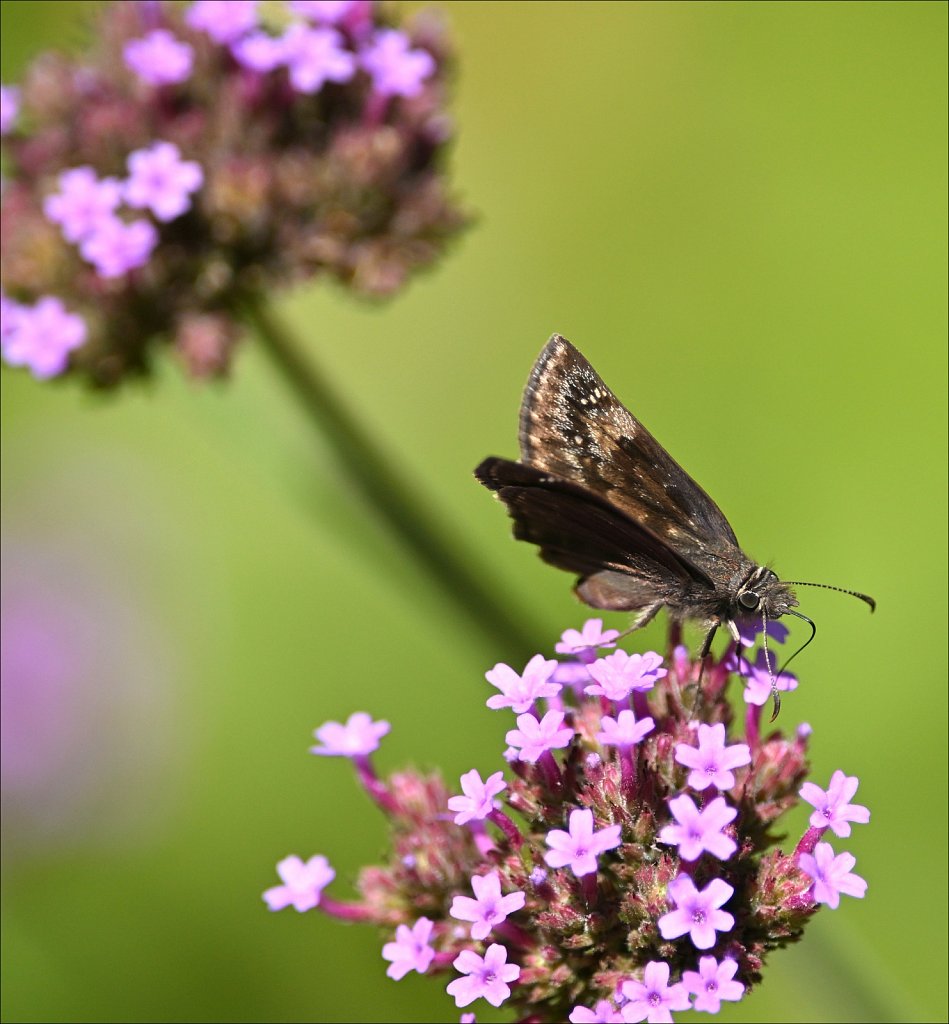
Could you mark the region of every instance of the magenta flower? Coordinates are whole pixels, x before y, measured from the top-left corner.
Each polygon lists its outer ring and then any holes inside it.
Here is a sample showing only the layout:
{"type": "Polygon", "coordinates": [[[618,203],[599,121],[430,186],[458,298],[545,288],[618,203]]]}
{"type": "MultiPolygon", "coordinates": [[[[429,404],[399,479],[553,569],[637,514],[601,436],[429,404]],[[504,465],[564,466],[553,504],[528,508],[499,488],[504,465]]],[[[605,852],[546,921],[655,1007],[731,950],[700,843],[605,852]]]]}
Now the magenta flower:
{"type": "Polygon", "coordinates": [[[475,897],[455,896],[450,911],[451,916],[461,921],[472,922],[471,938],[479,941],[484,940],[496,925],[506,920],[507,916],[523,908],[526,900],[525,894],[519,890],[502,896],[499,873],[494,871],[484,876],[473,875],[471,882],[475,897]]]}
{"type": "Polygon", "coordinates": [[[257,0],[196,0],[185,14],[185,21],[192,28],[204,32],[218,44],[230,44],[257,27],[257,0]]]}
{"type": "Polygon", "coordinates": [[[733,980],[738,967],[735,960],[726,957],[720,964],[713,956],[703,956],[699,962],[699,971],[683,971],[683,983],[689,993],[697,997],[694,1004],[694,1010],[710,1013],[719,1013],[721,1001],[739,1001],[744,994],[745,986],[740,982],[733,980]]]}
{"type": "Polygon", "coordinates": [[[677,909],[660,917],[658,923],[660,933],[664,939],[672,940],[688,933],[695,947],[699,949],[709,949],[715,944],[717,931],[726,932],[731,930],[735,923],[733,915],[720,909],[734,894],[734,888],[722,879],[712,879],[701,891],[697,889],[691,877],[681,873],[669,884],[668,893],[677,909]]]}
{"type": "Polygon", "coordinates": [[[593,1010],[582,1006],[574,1006],[567,1019],[573,1024],[622,1024],[624,1019],[621,1013],[607,1000],[599,1000],[593,1010]]]}
{"type": "Polygon", "coordinates": [[[641,740],[656,727],[654,721],[650,716],[637,721],[633,711],[625,709],[620,711],[616,719],[604,714],[601,719],[601,731],[596,734],[597,741],[604,745],[616,746],[622,749],[631,747],[641,740]]]}
{"type": "Polygon", "coordinates": [[[361,54],[361,64],[372,78],[374,90],[380,95],[411,97],[418,95],[422,89],[424,80],[433,74],[436,66],[434,59],[428,51],[421,49],[410,49],[409,39],[402,32],[392,29],[378,31],[371,43],[361,54]]]}
{"type": "Polygon", "coordinates": [[[567,747],[574,735],[574,730],[568,726],[564,726],[564,713],[557,711],[548,711],[540,721],[532,714],[520,714],[516,720],[518,728],[507,732],[505,739],[512,748],[518,748],[517,759],[534,764],[546,751],[567,747]]]}
{"type": "Polygon", "coordinates": [[[722,829],[736,818],[737,810],[727,804],[724,798],[719,796],[700,810],[689,795],[684,794],[669,800],[669,807],[677,823],[665,826],[659,833],[659,841],[678,846],[679,856],[686,861],[695,861],[706,851],[721,860],[728,860],[737,849],[737,842],[722,833],[722,829]]]}
{"type": "Polygon", "coordinates": [[[600,854],[617,847],[621,842],[621,825],[610,825],[594,832],[593,812],[588,808],[571,810],[569,818],[568,831],[553,829],[546,835],[546,844],[552,848],[543,856],[549,867],[558,868],[569,865],[574,874],[579,877],[595,873],[597,869],[597,858],[600,854]]]}
{"type": "Polygon", "coordinates": [[[150,210],[159,221],[166,222],[173,220],[185,213],[191,206],[191,194],[201,187],[204,177],[200,166],[197,162],[182,160],[179,148],[173,143],[158,141],[146,148],[134,151],[128,157],[129,177],[124,188],[124,199],[130,207],[150,210]]]}
{"type": "Polygon", "coordinates": [[[474,769],[460,776],[460,782],[464,795],[454,796],[448,800],[448,808],[455,813],[454,822],[458,825],[463,825],[472,820],[484,820],[498,805],[494,798],[507,787],[503,779],[503,772],[499,771],[490,775],[486,781],[482,781],[480,773],[474,769]]]}
{"type": "Polygon", "coordinates": [[[595,660],[596,656],[595,648],[615,648],[615,641],[620,633],[614,629],[603,630],[603,620],[597,618],[586,620],[581,630],[568,629],[563,632],[560,640],[555,646],[555,652],[562,654],[571,655],[582,659],[595,660]]]}
{"type": "Polygon", "coordinates": [[[723,791],[732,788],[735,784],[734,768],[751,763],[750,748],[745,744],[735,744],[726,747],[726,735],[724,723],[709,725],[701,722],[698,727],[698,748],[682,743],[676,744],[675,761],[691,769],[687,782],[690,787],[700,791],[712,785],[723,791]]]}
{"type": "MultiPolygon", "coordinates": [[[[730,654],[724,663],[730,671],[738,672],[746,681],[746,687],[743,695],[746,703],[762,707],[771,697],[771,681],[774,668],[774,659],[772,654],[770,670],[764,649],[758,649],[755,661],[751,663],[743,657],[740,662],[735,654],[730,654]]],[[[798,685],[796,677],[789,673],[782,673],[774,678],[776,689],[783,692],[796,689],[798,685]]]]}
{"type": "Polygon", "coordinates": [[[867,881],[851,872],[857,861],[850,853],[845,852],[835,856],[830,843],[822,842],[816,845],[813,856],[804,852],[799,855],[799,865],[802,871],[813,880],[812,897],[816,903],[823,903],[835,910],[839,905],[840,893],[863,899],[867,889],[867,881]]]}
{"type": "Polygon", "coordinates": [[[510,707],[518,714],[523,714],[531,709],[536,700],[556,696],[561,690],[560,684],[549,681],[558,664],[556,660],[546,660],[538,653],[527,664],[522,675],[518,675],[511,667],[503,663],[496,664],[494,668],[485,673],[485,679],[502,692],[490,697],[486,702],[488,707],[494,709],[510,707]]]}
{"type": "Polygon", "coordinates": [[[407,925],[398,925],[395,940],[384,945],[381,956],[391,962],[386,971],[387,976],[397,981],[413,970],[422,975],[427,971],[435,955],[435,951],[429,943],[433,928],[434,922],[426,917],[420,917],[410,929],[407,925]]]}
{"type": "Polygon", "coordinates": [[[151,85],[178,84],[188,79],[192,70],[194,54],[190,45],[177,39],[172,33],[164,29],[156,29],[142,38],[129,41],[122,50],[126,66],[145,82],[151,85]]]}
{"type": "MultiPolygon", "coordinates": [[[[741,646],[748,648],[755,646],[757,638],[763,632],[761,618],[751,618],[742,620],[737,623],[741,646]]],[[[781,622],[769,619],[767,623],[767,634],[768,638],[782,644],[786,641],[789,631],[788,627],[781,622]]]]}
{"type": "Polygon", "coordinates": [[[290,0],[289,7],[292,12],[302,17],[306,17],[318,23],[335,24],[342,20],[354,6],[354,0],[290,0]]]}
{"type": "Polygon", "coordinates": [[[20,91],[16,86],[0,85],[0,136],[6,136],[12,129],[19,112],[20,100],[20,91]]]}
{"type": "Polygon", "coordinates": [[[310,28],[302,24],[291,25],[283,38],[284,56],[288,66],[291,83],[297,91],[305,93],[317,93],[326,82],[345,82],[352,78],[356,70],[355,56],[345,48],[343,37],[336,30],[329,28],[310,28]]]}
{"type": "Polygon", "coordinates": [[[654,652],[630,655],[622,650],[616,650],[613,654],[605,656],[589,666],[589,672],[595,682],[586,686],[585,693],[592,695],[600,695],[614,701],[624,700],[633,691],[645,692],[652,689],[656,681],[667,676],[667,671],[661,667],[663,658],[654,652]]]}
{"type": "Polygon", "coordinates": [[[80,242],[98,229],[104,220],[112,218],[122,199],[122,186],[117,179],[110,177],[99,179],[91,167],[83,166],[61,173],[58,180],[58,191],[47,196],[43,203],[43,210],[47,220],[59,225],[66,240],[73,243],[80,242]]]}
{"type": "Polygon", "coordinates": [[[80,316],[69,312],[58,298],[49,296],[40,299],[34,306],[20,305],[5,298],[2,307],[3,322],[0,337],[3,358],[10,366],[27,366],[37,379],[46,379],[58,375],[66,368],[70,352],[84,344],[87,334],[86,324],[80,316]]]}
{"type": "Polygon", "coordinates": [[[815,828],[829,828],[839,837],[849,837],[851,833],[850,822],[861,823],[869,823],[870,811],[864,806],[850,803],[859,785],[858,777],[848,777],[838,769],[833,774],[826,792],[812,782],[805,782],[800,789],[800,796],[815,808],[810,818],[810,825],[815,828]]]}
{"type": "Polygon", "coordinates": [[[516,964],[507,964],[507,950],[499,944],[492,944],[488,948],[483,958],[471,950],[463,950],[453,962],[456,969],[467,977],[456,979],[447,986],[448,993],[454,997],[458,1007],[466,1006],[481,996],[495,1007],[499,1006],[512,994],[508,983],[518,980],[520,969],[516,964]]]}
{"type": "Polygon", "coordinates": [[[158,241],[158,232],[149,221],[137,220],[127,223],[114,216],[102,220],[94,231],[83,239],[80,245],[80,253],[83,259],[94,266],[99,276],[103,278],[115,278],[144,265],[148,262],[158,241]]]}
{"type": "Polygon", "coordinates": [[[300,913],[315,908],[320,902],[322,890],[335,878],[335,872],[324,855],[317,855],[304,862],[297,856],[289,856],[277,863],[277,872],[284,884],[268,889],[262,895],[270,910],[275,911],[283,909],[291,905],[300,913]]]}
{"type": "Polygon", "coordinates": [[[644,968],[643,981],[625,980],[619,988],[627,1001],[622,1008],[622,1020],[631,1024],[646,1021],[650,1024],[672,1024],[671,1012],[690,1009],[690,1001],[686,988],[681,982],[669,985],[670,966],[662,961],[650,961],[644,968]]]}
{"type": "Polygon", "coordinates": [[[254,32],[232,44],[231,51],[236,61],[248,69],[262,73],[273,71],[284,62],[286,51],[284,39],[271,36],[264,31],[254,32]]]}
{"type": "Polygon", "coordinates": [[[322,745],[309,748],[311,753],[324,756],[358,757],[367,755],[378,749],[381,738],[389,732],[391,727],[389,722],[382,720],[374,722],[369,714],[361,712],[351,714],[345,725],[334,721],[325,723],[314,731],[314,736],[322,745]]]}

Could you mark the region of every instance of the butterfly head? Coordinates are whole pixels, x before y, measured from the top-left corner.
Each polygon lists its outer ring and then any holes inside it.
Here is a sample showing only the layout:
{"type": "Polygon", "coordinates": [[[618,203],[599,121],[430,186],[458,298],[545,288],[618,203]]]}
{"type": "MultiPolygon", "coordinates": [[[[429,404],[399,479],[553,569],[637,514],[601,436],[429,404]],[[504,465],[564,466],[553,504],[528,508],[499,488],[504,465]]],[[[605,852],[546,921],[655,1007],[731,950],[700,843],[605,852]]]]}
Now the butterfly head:
{"type": "Polygon", "coordinates": [[[758,566],[748,579],[742,584],[735,597],[735,613],[741,615],[761,615],[767,620],[775,619],[787,613],[798,604],[788,584],[781,581],[772,570],[764,566],[758,566]]]}

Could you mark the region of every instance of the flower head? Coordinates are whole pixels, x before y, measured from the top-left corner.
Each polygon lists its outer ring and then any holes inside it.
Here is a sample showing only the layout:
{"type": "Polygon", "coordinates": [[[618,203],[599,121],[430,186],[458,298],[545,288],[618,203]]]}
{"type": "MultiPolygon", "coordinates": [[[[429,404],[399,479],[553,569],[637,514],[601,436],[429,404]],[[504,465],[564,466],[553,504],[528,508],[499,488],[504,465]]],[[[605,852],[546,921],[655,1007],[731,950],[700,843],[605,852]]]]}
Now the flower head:
{"type": "Polygon", "coordinates": [[[454,961],[455,968],[467,977],[454,980],[447,987],[448,993],[454,997],[458,1007],[466,1006],[481,996],[496,1008],[510,997],[511,991],[509,983],[517,980],[520,975],[520,968],[515,964],[507,963],[507,950],[499,944],[490,944],[483,957],[471,950],[463,950],[454,961]]]}
{"type": "Polygon", "coordinates": [[[80,253],[85,261],[94,266],[97,273],[101,278],[116,278],[145,265],[149,260],[158,242],[158,234],[154,226],[147,220],[124,221],[114,216],[103,219],[91,233],[85,236],[80,244],[80,253]]]}
{"type": "Polygon", "coordinates": [[[395,980],[400,980],[408,973],[413,970],[422,975],[427,971],[436,953],[430,943],[434,922],[426,917],[420,917],[411,928],[406,925],[398,925],[395,940],[384,945],[381,956],[391,962],[386,971],[387,976],[395,980]]]}
{"type": "Polygon", "coordinates": [[[860,823],[868,823],[871,812],[864,806],[850,803],[859,785],[859,780],[856,776],[848,777],[838,769],[833,774],[826,792],[812,782],[805,782],[800,790],[800,796],[815,808],[810,818],[810,825],[815,828],[829,828],[839,837],[845,838],[851,835],[851,822],[860,823]]]}
{"type": "Polygon", "coordinates": [[[829,843],[821,842],[816,845],[813,855],[802,853],[799,858],[800,869],[813,880],[812,895],[815,902],[825,904],[834,910],[838,907],[841,893],[862,899],[868,887],[866,880],[851,872],[857,861],[850,853],[845,852],[835,856],[833,849],[829,843]]]}
{"type": "Polygon", "coordinates": [[[611,825],[595,831],[593,813],[589,808],[571,810],[567,832],[559,829],[550,830],[545,840],[551,848],[544,856],[546,863],[553,868],[568,866],[578,878],[597,871],[597,856],[619,846],[621,829],[620,825],[611,825]]]}
{"type": "Polygon", "coordinates": [[[623,982],[620,990],[627,1001],[622,1008],[622,1020],[631,1024],[645,1020],[651,1024],[672,1024],[671,1011],[689,1010],[690,1002],[686,987],[680,982],[669,985],[670,968],[667,962],[652,961],[645,965],[642,981],[630,980],[623,982]]]}
{"type": "Polygon", "coordinates": [[[479,941],[485,939],[496,925],[504,921],[508,915],[523,908],[526,898],[523,892],[518,891],[502,896],[499,873],[495,871],[485,876],[473,876],[470,882],[476,897],[455,896],[450,911],[451,916],[461,921],[472,922],[471,937],[479,941]]]}
{"type": "Polygon", "coordinates": [[[436,67],[434,58],[428,51],[421,49],[412,49],[408,36],[397,30],[388,29],[378,32],[370,44],[360,55],[362,65],[371,77],[375,91],[384,96],[415,97],[422,91],[424,81],[434,73],[436,67]]]}
{"type": "Polygon", "coordinates": [[[650,716],[637,721],[633,711],[625,709],[620,711],[616,719],[604,714],[601,720],[601,731],[596,734],[596,738],[602,745],[610,745],[625,749],[631,747],[640,741],[655,728],[655,722],[650,716]]]}
{"type": "Polygon", "coordinates": [[[728,806],[723,797],[717,797],[700,810],[689,795],[683,794],[669,801],[669,808],[675,819],[675,824],[665,826],[658,834],[661,842],[678,846],[679,854],[686,861],[695,861],[706,851],[721,860],[727,860],[737,850],[737,843],[721,831],[737,817],[737,809],[728,806]]]}
{"type": "Polygon", "coordinates": [[[315,908],[320,902],[322,890],[335,878],[335,871],[323,855],[314,856],[305,862],[297,856],[291,855],[277,863],[277,872],[284,884],[266,890],[262,896],[271,911],[280,910],[292,905],[299,913],[315,908]]]}
{"type": "Polygon", "coordinates": [[[688,786],[699,791],[713,785],[720,790],[730,790],[735,784],[735,777],[732,769],[751,763],[750,747],[742,743],[726,746],[725,726],[721,723],[710,725],[701,722],[698,727],[698,748],[681,742],[675,746],[675,761],[691,769],[688,779],[688,786]]]}
{"type": "Polygon", "coordinates": [[[629,655],[624,650],[617,650],[612,654],[608,655],[589,665],[589,672],[595,682],[586,686],[585,692],[592,695],[601,695],[611,700],[617,701],[624,700],[633,691],[643,692],[652,689],[656,681],[667,676],[667,671],[661,667],[662,657],[654,652],[629,655]]]}
{"type": "Polygon", "coordinates": [[[207,33],[216,43],[225,44],[234,42],[255,28],[258,22],[257,0],[198,0],[192,3],[185,16],[186,23],[192,28],[207,33]]]}
{"type": "Polygon", "coordinates": [[[142,38],[129,41],[124,48],[123,54],[126,65],[143,81],[151,85],[164,85],[181,83],[189,77],[192,70],[194,54],[190,45],[178,39],[168,30],[156,29],[142,38]]]}
{"type": "Polygon", "coordinates": [[[451,797],[448,801],[448,808],[455,813],[454,822],[459,825],[463,825],[473,820],[478,821],[485,819],[497,805],[496,796],[506,789],[502,771],[495,772],[483,782],[478,771],[473,769],[461,776],[460,782],[464,795],[451,797]]]}
{"type": "Polygon", "coordinates": [[[607,1000],[599,1000],[593,1010],[583,1006],[576,1006],[571,1010],[568,1019],[572,1024],[622,1024],[624,1019],[621,1013],[615,1009],[612,1003],[607,1000]]]}
{"type": "Polygon", "coordinates": [[[596,660],[596,648],[614,648],[619,632],[614,629],[603,630],[603,619],[595,618],[586,620],[581,630],[568,629],[563,632],[560,640],[555,646],[555,651],[560,654],[571,655],[583,661],[591,662],[596,660]]]}
{"type": "Polygon", "coordinates": [[[550,681],[558,662],[545,659],[539,654],[531,658],[520,676],[509,666],[501,662],[486,673],[485,678],[502,692],[490,697],[487,702],[488,707],[494,709],[509,707],[519,714],[529,711],[538,699],[556,696],[561,690],[560,684],[550,681]]]}
{"type": "Polygon", "coordinates": [[[18,87],[7,85],[0,85],[0,136],[6,136],[12,130],[18,114],[20,105],[20,95],[18,87]]]}
{"type": "Polygon", "coordinates": [[[690,994],[696,996],[694,1008],[699,1011],[711,1013],[719,1013],[721,1001],[739,1001],[745,992],[745,986],[734,979],[738,966],[735,960],[727,958],[719,962],[712,956],[704,956],[699,960],[699,971],[684,971],[683,976],[683,983],[690,994]]]}
{"type": "Polygon", "coordinates": [[[185,213],[191,205],[191,194],[201,187],[204,177],[200,165],[193,161],[183,160],[177,145],[166,142],[155,142],[150,147],[132,152],[128,158],[129,177],[124,187],[124,198],[126,203],[133,208],[150,210],[159,221],[171,221],[185,213]]]}
{"type": "Polygon", "coordinates": [[[59,177],[57,192],[52,193],[44,199],[43,208],[47,219],[59,225],[66,240],[75,244],[96,232],[105,220],[111,220],[122,199],[122,187],[117,179],[110,177],[99,179],[91,167],[85,166],[63,172],[59,177]]]}
{"type": "Polygon", "coordinates": [[[69,354],[86,342],[87,328],[81,317],[68,311],[57,297],[43,297],[32,307],[18,304],[6,299],[3,303],[1,341],[3,359],[11,366],[28,366],[36,379],[45,379],[62,373],[68,364],[69,354]]]}
{"type": "Polygon", "coordinates": [[[291,25],[283,39],[283,54],[289,70],[290,81],[295,89],[302,93],[314,93],[320,91],[326,82],[342,83],[352,78],[356,70],[355,56],[345,48],[343,37],[336,30],[329,28],[311,28],[302,24],[291,25]]]}
{"type": "Polygon", "coordinates": [[[324,756],[358,757],[367,755],[378,749],[380,739],[389,732],[391,727],[389,722],[382,720],[374,722],[369,714],[361,712],[351,714],[345,725],[334,721],[327,722],[315,730],[314,735],[320,744],[309,749],[311,753],[324,756]]]}
{"type": "Polygon", "coordinates": [[[683,874],[676,877],[669,885],[668,895],[677,908],[659,918],[658,927],[663,939],[672,940],[688,933],[694,946],[699,949],[709,949],[716,943],[716,931],[729,932],[736,922],[731,914],[720,909],[734,894],[734,888],[722,879],[712,879],[702,890],[698,890],[690,876],[683,874]]]}
{"type": "Polygon", "coordinates": [[[534,763],[546,752],[565,747],[569,744],[574,734],[574,729],[564,725],[564,713],[557,711],[548,711],[539,722],[533,714],[520,714],[516,720],[518,728],[507,732],[506,741],[512,748],[520,748],[517,755],[519,760],[534,763]]]}

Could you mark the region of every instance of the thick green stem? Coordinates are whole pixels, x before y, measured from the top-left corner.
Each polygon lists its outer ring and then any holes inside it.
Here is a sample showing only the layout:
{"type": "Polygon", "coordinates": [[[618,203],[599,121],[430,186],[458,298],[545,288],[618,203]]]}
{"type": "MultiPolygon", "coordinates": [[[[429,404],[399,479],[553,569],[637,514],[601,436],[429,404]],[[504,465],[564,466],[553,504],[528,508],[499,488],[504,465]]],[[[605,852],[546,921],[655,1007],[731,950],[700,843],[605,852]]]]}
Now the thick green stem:
{"type": "Polygon", "coordinates": [[[506,657],[517,666],[537,651],[543,633],[531,629],[527,615],[503,606],[500,587],[491,588],[472,567],[474,560],[464,554],[462,541],[458,536],[449,538],[429,496],[422,497],[419,486],[397,469],[398,461],[385,455],[374,438],[356,420],[262,298],[248,302],[243,310],[273,363],[333,451],[341,473],[351,481],[369,505],[440,590],[450,605],[456,609],[465,624],[478,626],[490,644],[491,657],[506,657]]]}

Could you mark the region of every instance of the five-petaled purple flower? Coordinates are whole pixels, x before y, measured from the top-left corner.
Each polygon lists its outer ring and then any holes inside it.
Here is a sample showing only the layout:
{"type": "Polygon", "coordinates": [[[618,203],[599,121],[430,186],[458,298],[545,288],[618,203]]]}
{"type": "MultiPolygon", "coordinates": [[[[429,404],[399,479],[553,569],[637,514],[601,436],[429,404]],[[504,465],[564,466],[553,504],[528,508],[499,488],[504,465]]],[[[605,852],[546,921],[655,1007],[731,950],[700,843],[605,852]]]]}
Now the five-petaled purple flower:
{"type": "Polygon", "coordinates": [[[298,856],[289,856],[277,863],[277,872],[284,884],[266,890],[263,894],[263,898],[273,912],[291,905],[300,913],[314,908],[319,904],[322,891],[335,877],[335,872],[324,855],[315,855],[305,862],[298,856]]]}
{"type": "Polygon", "coordinates": [[[494,709],[510,707],[518,714],[522,714],[530,710],[537,699],[556,696],[560,691],[561,685],[550,680],[558,664],[556,660],[548,660],[539,654],[531,658],[520,676],[511,667],[503,663],[496,664],[494,668],[485,673],[485,679],[502,692],[489,697],[486,703],[488,707],[494,709]]]}
{"type": "Polygon", "coordinates": [[[240,65],[248,69],[263,73],[272,71],[283,63],[286,50],[283,37],[274,37],[263,31],[255,31],[231,44],[231,53],[240,65]]]}
{"type": "Polygon", "coordinates": [[[460,776],[460,782],[464,795],[454,796],[448,799],[448,808],[455,813],[454,822],[459,825],[463,825],[472,820],[484,820],[498,804],[494,798],[506,788],[502,771],[495,772],[483,782],[476,768],[460,776]]]}
{"type": "Polygon", "coordinates": [[[124,199],[129,206],[141,209],[149,209],[159,221],[166,222],[173,220],[185,213],[191,206],[191,194],[201,187],[204,177],[200,165],[194,161],[183,160],[176,144],[157,140],[148,147],[130,153],[127,161],[129,176],[124,187],[124,199]]]}
{"type": "Polygon", "coordinates": [[[620,710],[616,719],[604,714],[601,719],[601,731],[596,734],[597,741],[604,745],[610,745],[622,748],[629,748],[642,740],[649,732],[653,731],[655,724],[652,717],[645,717],[637,722],[634,712],[628,709],[620,710]]]}
{"type": "Polygon", "coordinates": [[[545,752],[568,746],[575,733],[571,727],[563,725],[565,716],[563,712],[551,710],[547,712],[539,722],[533,714],[528,713],[519,715],[516,720],[518,728],[507,732],[505,740],[513,748],[519,748],[516,759],[534,764],[545,752]]]}
{"type": "Polygon", "coordinates": [[[546,843],[552,848],[543,856],[549,867],[558,868],[569,865],[574,874],[579,878],[597,871],[597,856],[620,845],[621,841],[621,825],[610,825],[594,832],[593,812],[588,808],[571,810],[569,818],[568,831],[553,829],[546,835],[546,843]]]}
{"type": "Polygon", "coordinates": [[[595,682],[585,687],[585,693],[592,695],[600,695],[614,701],[624,700],[632,691],[647,691],[652,689],[657,681],[667,675],[667,671],[660,667],[663,659],[660,655],[654,652],[630,655],[620,649],[592,663],[589,667],[589,672],[595,682]]]}
{"type": "Polygon", "coordinates": [[[391,962],[386,971],[387,976],[395,980],[400,980],[408,973],[413,970],[422,975],[427,971],[435,955],[435,949],[429,945],[434,922],[426,917],[420,917],[411,928],[404,924],[397,927],[395,940],[384,945],[381,956],[391,962]]]}
{"type": "Polygon", "coordinates": [[[309,748],[311,753],[324,756],[358,757],[367,755],[378,749],[381,738],[389,732],[391,727],[389,722],[382,720],[374,722],[369,714],[361,712],[351,714],[345,725],[334,721],[325,723],[314,731],[314,736],[322,745],[309,748]]]}
{"type": "Polygon", "coordinates": [[[129,41],[122,50],[126,65],[141,79],[150,85],[163,85],[183,82],[191,75],[194,55],[191,45],[177,39],[172,33],[164,29],[156,29],[142,38],[129,41]]]}
{"type": "Polygon", "coordinates": [[[567,1019],[573,1024],[623,1024],[624,1019],[621,1013],[615,1009],[612,1003],[607,1000],[599,1000],[593,1010],[583,1006],[574,1006],[567,1019]]]}
{"type": "Polygon", "coordinates": [[[720,964],[714,956],[703,956],[699,962],[699,971],[683,971],[683,983],[689,993],[697,996],[693,1008],[699,1011],[711,1013],[719,1013],[721,1001],[737,1001],[741,999],[746,987],[740,982],[733,980],[738,967],[736,960],[725,958],[720,964]]]}
{"type": "Polygon", "coordinates": [[[848,777],[840,769],[833,773],[826,792],[814,783],[805,781],[800,790],[800,796],[815,808],[810,818],[810,825],[815,828],[829,828],[839,837],[845,838],[850,836],[851,830],[850,822],[867,823],[870,819],[869,809],[864,806],[850,803],[859,785],[858,776],[848,777]]]}
{"type": "Polygon", "coordinates": [[[16,303],[4,297],[2,305],[2,329],[0,333],[3,357],[10,366],[27,366],[37,379],[47,379],[60,373],[66,368],[69,352],[81,346],[86,340],[87,328],[83,319],[77,314],[69,312],[59,298],[47,295],[32,306],[16,303]]]}
{"type": "Polygon", "coordinates": [[[627,1002],[622,1006],[622,1020],[631,1024],[646,1021],[650,1024],[672,1024],[671,1011],[689,1010],[690,1004],[688,992],[682,983],[668,984],[670,970],[668,964],[662,961],[650,961],[644,968],[643,981],[629,980],[623,982],[620,989],[627,1002]]]}
{"type": "Polygon", "coordinates": [[[771,695],[772,677],[778,691],[790,691],[797,688],[798,682],[794,674],[782,673],[774,677],[774,656],[767,657],[765,650],[761,647],[758,651],[754,662],[750,662],[745,658],[738,659],[737,655],[731,654],[724,660],[728,670],[736,672],[747,681],[743,696],[746,703],[761,706],[767,702],[771,695]]]}
{"type": "Polygon", "coordinates": [[[839,905],[839,898],[841,893],[862,899],[867,889],[867,882],[859,876],[851,872],[857,862],[851,853],[845,852],[835,856],[833,849],[829,843],[821,842],[816,845],[813,855],[802,852],[799,856],[799,865],[802,871],[813,880],[812,897],[816,903],[823,903],[835,910],[839,905]]]}
{"type": "Polygon", "coordinates": [[[372,78],[374,90],[380,95],[411,97],[417,96],[422,90],[424,81],[434,73],[436,65],[433,56],[424,49],[410,49],[410,42],[405,34],[395,29],[384,29],[377,33],[370,44],[360,55],[362,65],[372,78]]]}
{"type": "Polygon", "coordinates": [[[314,28],[298,23],[289,28],[283,38],[284,58],[287,62],[291,83],[297,91],[305,93],[317,93],[326,82],[346,82],[352,78],[356,70],[355,56],[344,47],[343,37],[333,28],[314,28]]]}
{"type": "Polygon", "coordinates": [[[730,789],[735,785],[735,777],[732,769],[749,764],[751,760],[750,748],[745,744],[725,745],[726,734],[725,725],[721,723],[710,725],[701,722],[698,727],[698,748],[684,743],[676,744],[675,761],[691,769],[687,782],[692,789],[701,790],[713,785],[722,791],[730,789]]]}
{"type": "Polygon", "coordinates": [[[185,14],[185,21],[192,28],[204,32],[218,44],[231,44],[257,26],[257,0],[196,0],[185,14]]]}
{"type": "Polygon", "coordinates": [[[480,941],[486,938],[496,925],[506,920],[507,916],[523,908],[527,897],[523,892],[517,891],[501,896],[500,875],[495,871],[483,876],[473,875],[471,882],[475,898],[464,896],[455,896],[450,911],[451,916],[461,921],[472,922],[471,938],[480,941]]]}
{"type": "Polygon", "coordinates": [[[0,136],[5,136],[11,131],[18,115],[20,103],[20,91],[16,86],[8,85],[0,85],[0,136]]]}
{"type": "Polygon", "coordinates": [[[92,167],[84,166],[61,172],[58,181],[58,191],[47,196],[43,203],[44,214],[48,220],[59,225],[65,240],[74,243],[80,242],[98,229],[106,219],[112,218],[122,199],[122,186],[117,179],[109,177],[99,179],[92,167]]]}
{"type": "Polygon", "coordinates": [[[83,259],[94,266],[99,276],[103,278],[115,278],[146,264],[159,240],[157,231],[151,222],[143,220],[124,222],[114,215],[100,221],[95,230],[84,238],[80,244],[80,253],[83,259]]]}
{"type": "Polygon", "coordinates": [[[734,916],[720,909],[734,894],[734,888],[722,879],[713,879],[701,890],[697,889],[691,877],[681,873],[669,885],[667,893],[677,908],[659,918],[658,924],[660,933],[664,939],[672,940],[688,933],[695,947],[699,949],[709,949],[715,944],[717,931],[726,932],[731,930],[734,925],[734,916]]]}
{"type": "MultiPolygon", "coordinates": [[[[741,646],[748,648],[755,646],[756,638],[763,632],[761,618],[744,618],[737,623],[741,646]]],[[[778,621],[770,619],[767,621],[766,636],[778,643],[784,643],[789,633],[789,627],[778,621]]]]}
{"type": "Polygon", "coordinates": [[[483,958],[471,950],[463,950],[453,962],[456,969],[467,977],[455,979],[447,987],[447,992],[454,997],[458,1007],[466,1006],[481,996],[495,1007],[499,1006],[512,994],[508,983],[518,980],[520,969],[516,964],[507,963],[507,950],[501,944],[490,944],[483,958]]]}
{"type": "Polygon", "coordinates": [[[722,829],[737,817],[737,810],[729,806],[723,797],[717,797],[700,810],[689,795],[683,794],[669,800],[669,807],[677,823],[662,827],[659,833],[659,841],[677,846],[680,857],[686,861],[696,861],[705,851],[722,860],[728,860],[737,849],[737,842],[722,833],[722,829]]]}
{"type": "Polygon", "coordinates": [[[615,641],[619,636],[619,632],[614,629],[603,630],[603,620],[596,618],[586,620],[581,630],[568,629],[563,632],[560,640],[555,646],[555,651],[561,654],[570,655],[588,663],[596,660],[596,648],[615,648],[615,641]]]}

